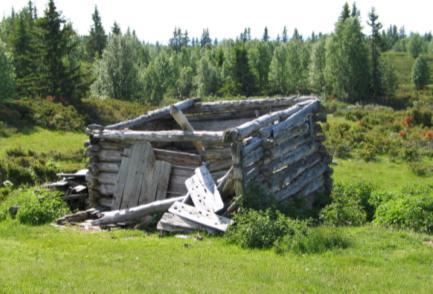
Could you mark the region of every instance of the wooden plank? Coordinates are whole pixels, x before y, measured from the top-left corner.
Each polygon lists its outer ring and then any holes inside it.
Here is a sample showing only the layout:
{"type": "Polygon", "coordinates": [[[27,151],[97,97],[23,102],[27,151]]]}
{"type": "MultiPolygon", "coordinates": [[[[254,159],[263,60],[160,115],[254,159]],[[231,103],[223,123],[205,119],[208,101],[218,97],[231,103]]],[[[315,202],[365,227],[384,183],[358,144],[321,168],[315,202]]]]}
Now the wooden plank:
{"type": "Polygon", "coordinates": [[[185,185],[190,196],[195,206],[199,209],[212,212],[216,212],[222,209],[224,205],[217,187],[211,175],[205,166],[200,166],[202,167],[195,169],[195,175],[185,181],[185,185]]]}
{"type": "Polygon", "coordinates": [[[171,164],[163,161],[156,161],[155,168],[155,177],[158,184],[157,183],[157,188],[155,198],[155,200],[162,200],[166,198],[170,176],[171,168],[171,164]]]}
{"type": "MultiPolygon", "coordinates": [[[[192,126],[189,122],[187,118],[180,109],[179,110],[176,106],[172,105],[171,107],[170,105],[170,113],[171,115],[181,128],[181,130],[194,132],[194,128],[192,126]]],[[[205,150],[203,143],[200,141],[192,141],[193,144],[197,150],[200,154],[205,150]]]]}
{"type": "Polygon", "coordinates": [[[174,214],[167,212],[163,214],[163,215],[157,225],[157,229],[161,231],[174,232],[191,232],[195,230],[206,230],[210,233],[214,231],[197,223],[184,218],[174,214]]]}
{"type": "Polygon", "coordinates": [[[176,202],[169,208],[169,212],[195,222],[214,229],[220,231],[225,232],[229,225],[233,223],[230,219],[217,215],[213,213],[204,211],[192,206],[180,202],[176,202]]]}
{"type": "Polygon", "coordinates": [[[130,160],[128,152],[127,154],[126,152],[122,158],[119,171],[117,180],[115,184],[114,197],[113,198],[111,209],[120,209],[123,198],[123,194],[128,176],[129,174],[129,164],[130,160]]]}

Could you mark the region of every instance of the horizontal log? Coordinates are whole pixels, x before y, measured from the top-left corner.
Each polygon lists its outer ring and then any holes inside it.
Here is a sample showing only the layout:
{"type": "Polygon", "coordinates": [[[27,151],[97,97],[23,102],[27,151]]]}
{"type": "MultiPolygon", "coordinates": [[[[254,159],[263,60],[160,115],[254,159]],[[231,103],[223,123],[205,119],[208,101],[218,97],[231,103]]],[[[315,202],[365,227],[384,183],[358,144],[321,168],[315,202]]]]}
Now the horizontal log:
{"type": "Polygon", "coordinates": [[[314,144],[310,145],[305,145],[301,146],[297,149],[294,151],[279,158],[272,159],[268,160],[266,158],[264,164],[268,165],[269,169],[273,171],[277,171],[278,170],[294,163],[312,154],[318,150],[318,148],[317,144],[314,144]]]}
{"type": "Polygon", "coordinates": [[[120,162],[102,162],[98,163],[93,163],[89,165],[89,169],[93,170],[91,171],[94,172],[106,172],[117,173],[119,170],[120,166],[120,162]]]}
{"type": "Polygon", "coordinates": [[[248,119],[250,120],[260,116],[270,111],[269,108],[263,109],[259,109],[249,109],[245,110],[241,109],[237,110],[230,109],[226,109],[214,111],[210,111],[193,113],[186,114],[188,118],[192,123],[196,122],[213,121],[217,121],[232,120],[233,118],[240,119],[248,119]]]}
{"type": "Polygon", "coordinates": [[[116,173],[102,172],[98,174],[97,178],[99,183],[108,184],[116,184],[118,175],[118,173],[116,173]]]}
{"type": "Polygon", "coordinates": [[[269,157],[273,159],[275,159],[283,157],[288,154],[289,154],[299,148],[300,146],[308,144],[312,144],[314,143],[313,138],[312,138],[308,135],[304,135],[298,137],[290,138],[287,140],[277,145],[276,145],[272,148],[268,149],[269,157]]]}
{"type": "Polygon", "coordinates": [[[272,192],[277,192],[283,187],[288,185],[292,183],[292,181],[302,174],[304,172],[318,164],[318,163],[323,162],[321,157],[319,154],[315,153],[295,163],[284,169],[280,170],[272,175],[272,192]]]}
{"type": "Polygon", "coordinates": [[[112,209],[111,208],[113,200],[113,198],[110,198],[102,197],[97,199],[97,204],[98,204],[104,207],[112,209]]]}
{"type": "Polygon", "coordinates": [[[91,224],[97,226],[113,224],[120,223],[132,223],[137,222],[145,216],[154,213],[165,212],[169,209],[171,205],[177,201],[182,201],[185,196],[180,196],[182,197],[171,198],[153,202],[131,208],[106,212],[102,214],[101,218],[95,220],[91,222],[91,224]]]}
{"type": "Polygon", "coordinates": [[[104,130],[101,132],[92,132],[93,136],[98,139],[103,139],[124,141],[131,142],[136,141],[163,142],[182,142],[203,141],[218,142],[223,143],[223,132],[213,131],[215,132],[205,131],[183,131],[179,130],[161,131],[134,131],[126,130],[128,131],[110,130],[104,130]]]}
{"type": "MultiPolygon", "coordinates": [[[[236,118],[228,120],[230,119],[221,120],[217,119],[213,120],[208,120],[192,121],[191,124],[195,130],[200,131],[198,130],[213,131],[223,131],[243,124],[246,122],[251,120],[251,118],[236,118]]],[[[238,116],[233,116],[236,117],[238,116]]]]}
{"type": "Polygon", "coordinates": [[[308,122],[308,115],[314,112],[319,106],[319,102],[320,101],[316,100],[311,103],[304,106],[303,108],[287,117],[286,119],[273,127],[273,133],[274,137],[278,137],[280,132],[284,132],[289,128],[303,122],[308,122]]]}
{"type": "Polygon", "coordinates": [[[264,152],[263,148],[257,148],[257,149],[245,155],[244,154],[242,165],[244,168],[249,166],[255,163],[261,162],[264,158],[264,152]]]}
{"type": "Polygon", "coordinates": [[[321,163],[311,168],[305,172],[297,178],[289,185],[283,188],[279,191],[275,193],[275,198],[279,201],[286,199],[297,194],[308,184],[317,180],[317,178],[322,177],[323,179],[323,174],[327,168],[326,164],[321,163]]]}
{"type": "Polygon", "coordinates": [[[244,156],[248,154],[254,150],[262,146],[263,143],[263,139],[257,137],[253,137],[246,143],[244,143],[244,146],[242,150],[242,155],[244,156]]]}
{"type": "Polygon", "coordinates": [[[262,116],[230,130],[226,131],[225,136],[226,140],[230,140],[235,141],[241,138],[245,138],[249,136],[256,131],[262,128],[272,125],[275,121],[279,121],[291,116],[297,113],[301,113],[303,117],[306,108],[310,112],[319,104],[318,100],[313,99],[315,100],[311,100],[299,103],[289,108],[282,110],[273,112],[262,116]]]}
{"type": "Polygon", "coordinates": [[[229,111],[254,109],[261,109],[269,111],[274,107],[282,107],[286,108],[300,102],[311,99],[314,99],[314,97],[302,96],[304,97],[290,96],[291,97],[273,98],[252,99],[242,100],[234,100],[211,102],[198,102],[192,107],[185,112],[188,113],[212,112],[221,111],[229,111]]]}
{"type": "MultiPolygon", "coordinates": [[[[151,121],[163,118],[170,118],[170,106],[165,107],[152,111],[133,119],[106,126],[106,129],[122,129],[134,127],[147,123],[151,121]]],[[[191,98],[193,99],[188,99],[174,104],[174,106],[183,111],[193,106],[197,102],[201,100],[198,98],[191,98]]]]}
{"type": "Polygon", "coordinates": [[[113,195],[115,190],[115,184],[110,183],[104,184],[106,183],[100,183],[96,188],[99,192],[100,194],[105,196],[105,197],[113,195]]]}

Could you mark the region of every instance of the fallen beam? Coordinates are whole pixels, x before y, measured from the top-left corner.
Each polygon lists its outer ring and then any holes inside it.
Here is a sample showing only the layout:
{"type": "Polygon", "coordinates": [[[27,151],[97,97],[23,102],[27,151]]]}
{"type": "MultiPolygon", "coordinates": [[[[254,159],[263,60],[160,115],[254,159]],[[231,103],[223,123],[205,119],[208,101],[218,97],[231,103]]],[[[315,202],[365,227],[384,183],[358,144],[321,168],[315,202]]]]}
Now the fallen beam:
{"type": "Polygon", "coordinates": [[[91,222],[93,226],[97,226],[120,223],[130,223],[139,220],[143,217],[150,214],[167,211],[176,201],[182,201],[185,196],[180,197],[172,198],[153,202],[131,208],[111,211],[102,213],[102,217],[91,222]]]}

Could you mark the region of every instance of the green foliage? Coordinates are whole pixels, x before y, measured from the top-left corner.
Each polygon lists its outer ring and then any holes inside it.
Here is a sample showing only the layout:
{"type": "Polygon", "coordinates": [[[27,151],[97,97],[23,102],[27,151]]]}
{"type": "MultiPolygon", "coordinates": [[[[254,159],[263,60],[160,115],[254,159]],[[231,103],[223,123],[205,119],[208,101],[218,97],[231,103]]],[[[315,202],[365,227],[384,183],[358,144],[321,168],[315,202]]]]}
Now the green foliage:
{"type": "Polygon", "coordinates": [[[311,56],[310,71],[309,76],[310,82],[312,89],[318,93],[323,93],[326,88],[326,82],[325,78],[324,73],[326,62],[326,39],[322,37],[317,43],[313,45],[311,56]]]}
{"type": "Polygon", "coordinates": [[[250,209],[236,215],[234,219],[235,225],[230,227],[227,233],[227,237],[230,242],[235,243],[244,248],[271,248],[277,240],[287,235],[292,236],[298,233],[304,233],[307,229],[306,223],[289,219],[279,212],[274,210],[257,211],[250,209]]]}
{"type": "Polygon", "coordinates": [[[351,243],[348,238],[335,228],[331,227],[319,227],[310,229],[304,233],[297,233],[292,236],[287,235],[276,241],[275,248],[276,252],[280,254],[291,251],[298,254],[304,254],[321,253],[335,249],[344,249],[350,246],[351,243]]]}
{"type": "Polygon", "coordinates": [[[6,151],[6,158],[0,160],[0,183],[7,180],[10,181],[17,186],[24,184],[31,184],[40,183],[56,179],[56,174],[58,171],[57,167],[51,162],[49,160],[47,154],[41,154],[31,151],[25,151],[21,149],[10,149],[6,151]]]}
{"type": "Polygon", "coordinates": [[[429,80],[429,71],[426,59],[421,56],[416,59],[414,64],[412,68],[412,81],[416,89],[419,90],[425,88],[429,80]]]}
{"type": "Polygon", "coordinates": [[[371,186],[359,183],[355,185],[346,185],[338,184],[334,185],[331,197],[331,203],[322,210],[320,216],[321,221],[327,225],[340,226],[358,226],[364,224],[367,220],[371,220],[374,214],[374,207],[369,202],[369,200],[372,190],[371,186]]]}
{"type": "Polygon", "coordinates": [[[426,51],[426,45],[424,41],[420,35],[418,34],[413,34],[409,39],[408,45],[407,47],[408,51],[413,58],[418,58],[420,54],[426,51]]]}
{"type": "Polygon", "coordinates": [[[328,93],[344,100],[355,102],[362,101],[367,98],[370,80],[368,54],[364,36],[361,30],[361,26],[357,17],[351,17],[340,20],[336,25],[335,33],[330,36],[327,40],[326,49],[326,55],[325,78],[327,83],[328,93]]]}
{"type": "Polygon", "coordinates": [[[34,189],[19,189],[9,194],[8,198],[0,204],[0,215],[9,215],[8,211],[11,206],[18,206],[18,211],[16,217],[19,222],[23,224],[34,225],[41,225],[50,222],[59,217],[69,212],[66,203],[61,198],[62,193],[43,189],[36,188],[34,189]]]}
{"type": "Polygon", "coordinates": [[[380,62],[380,68],[379,70],[381,75],[380,78],[380,84],[382,88],[383,95],[387,98],[393,98],[397,89],[398,83],[398,79],[396,73],[396,71],[393,65],[388,59],[382,58],[380,62]]]}
{"type": "Polygon", "coordinates": [[[11,98],[15,96],[15,73],[12,61],[11,55],[7,52],[5,44],[0,40],[0,101],[7,98],[11,98]]]}
{"type": "Polygon", "coordinates": [[[428,233],[433,233],[433,198],[431,192],[427,194],[421,193],[417,195],[404,196],[397,197],[383,203],[377,208],[374,223],[398,228],[407,229],[428,233]]]}
{"type": "Polygon", "coordinates": [[[88,98],[83,100],[80,109],[82,113],[86,115],[86,121],[88,124],[93,123],[104,125],[112,124],[129,119],[136,117],[153,109],[153,107],[139,102],[131,101],[126,101],[115,99],[110,99],[88,98]]]}
{"type": "Polygon", "coordinates": [[[94,74],[96,78],[95,82],[91,85],[92,92],[95,96],[99,96],[107,98],[114,98],[126,100],[137,99],[141,99],[142,87],[139,81],[139,73],[138,52],[140,44],[135,36],[115,34],[110,37],[107,45],[102,55],[101,59],[94,63],[94,74]]]}
{"type": "Polygon", "coordinates": [[[92,17],[93,23],[90,31],[89,38],[87,42],[88,53],[92,59],[97,56],[102,56],[103,51],[107,43],[107,37],[105,33],[97,7],[95,6],[94,14],[93,12],[92,17]]]}

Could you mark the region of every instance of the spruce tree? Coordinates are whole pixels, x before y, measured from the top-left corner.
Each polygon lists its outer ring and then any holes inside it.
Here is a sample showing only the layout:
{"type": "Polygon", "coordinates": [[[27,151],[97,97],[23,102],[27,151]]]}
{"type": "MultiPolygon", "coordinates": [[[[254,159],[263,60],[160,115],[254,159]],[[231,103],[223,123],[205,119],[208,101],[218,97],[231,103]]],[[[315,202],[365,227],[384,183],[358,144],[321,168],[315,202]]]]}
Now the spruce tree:
{"type": "Polygon", "coordinates": [[[341,22],[346,20],[347,19],[351,16],[350,7],[349,9],[349,4],[347,2],[343,5],[343,9],[340,15],[339,21],[341,22]]]}
{"type": "Polygon", "coordinates": [[[203,30],[202,35],[200,41],[200,45],[203,49],[203,47],[208,47],[212,46],[212,41],[210,37],[209,30],[208,28],[207,28],[203,30]]]}
{"type": "Polygon", "coordinates": [[[105,31],[102,25],[101,18],[99,14],[99,12],[96,6],[94,12],[92,16],[93,23],[91,28],[90,31],[88,42],[88,52],[91,58],[93,58],[96,56],[101,56],[107,42],[107,37],[105,33],[105,31]]]}
{"type": "Polygon", "coordinates": [[[310,84],[313,90],[317,93],[324,93],[326,84],[324,72],[326,63],[326,39],[322,38],[314,44],[312,49],[310,66],[309,70],[309,74],[310,84]]]}
{"type": "Polygon", "coordinates": [[[6,99],[15,97],[15,77],[14,70],[11,58],[11,56],[7,53],[6,46],[1,40],[0,43],[0,101],[6,99]]]}
{"type": "Polygon", "coordinates": [[[114,22],[112,27],[111,29],[111,33],[114,35],[121,35],[122,33],[121,34],[121,29],[118,23],[116,22],[114,22]]]}
{"type": "Polygon", "coordinates": [[[41,38],[41,49],[42,65],[38,80],[40,95],[52,97],[56,101],[67,103],[76,103],[84,93],[87,87],[84,84],[83,78],[80,67],[80,62],[74,58],[74,54],[77,44],[73,39],[74,34],[71,24],[66,24],[64,19],[57,10],[53,0],[50,0],[42,18],[38,22],[41,38]]]}
{"type": "Polygon", "coordinates": [[[382,93],[381,79],[380,66],[380,53],[381,41],[380,30],[382,26],[380,22],[378,22],[378,16],[376,13],[374,8],[372,8],[369,14],[369,19],[368,24],[371,28],[370,50],[371,70],[371,93],[374,99],[375,98],[379,97],[382,93]]]}
{"type": "Polygon", "coordinates": [[[265,26],[263,35],[262,40],[265,42],[269,41],[269,39],[268,28],[266,27],[265,26]]]}
{"type": "Polygon", "coordinates": [[[282,34],[282,41],[283,43],[287,43],[288,41],[288,34],[286,26],[284,26],[282,34]]]}

